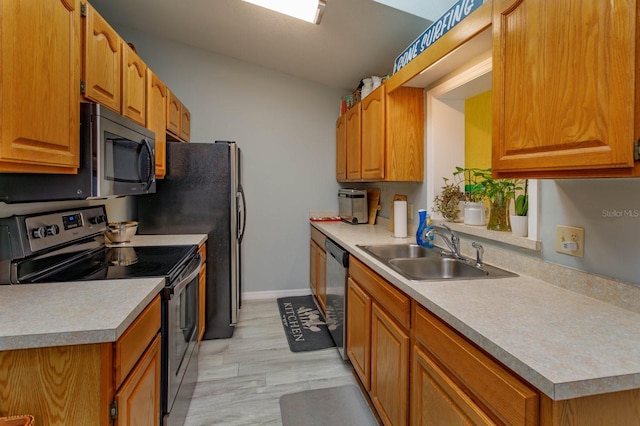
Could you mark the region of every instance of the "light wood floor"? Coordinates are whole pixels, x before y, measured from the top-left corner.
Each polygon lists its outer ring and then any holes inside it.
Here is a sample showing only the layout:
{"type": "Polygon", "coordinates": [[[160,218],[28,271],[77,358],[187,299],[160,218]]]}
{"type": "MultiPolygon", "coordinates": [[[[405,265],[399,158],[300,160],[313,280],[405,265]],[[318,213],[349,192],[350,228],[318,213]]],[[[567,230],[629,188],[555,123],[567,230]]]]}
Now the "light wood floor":
{"type": "Polygon", "coordinates": [[[335,348],[311,352],[293,353],[289,349],[280,319],[277,303],[273,300],[244,301],[233,338],[205,341],[201,342],[199,358],[199,376],[186,421],[185,426],[224,425],[281,425],[279,399],[283,394],[307,390],[355,383],[350,364],[343,361],[335,348]]]}

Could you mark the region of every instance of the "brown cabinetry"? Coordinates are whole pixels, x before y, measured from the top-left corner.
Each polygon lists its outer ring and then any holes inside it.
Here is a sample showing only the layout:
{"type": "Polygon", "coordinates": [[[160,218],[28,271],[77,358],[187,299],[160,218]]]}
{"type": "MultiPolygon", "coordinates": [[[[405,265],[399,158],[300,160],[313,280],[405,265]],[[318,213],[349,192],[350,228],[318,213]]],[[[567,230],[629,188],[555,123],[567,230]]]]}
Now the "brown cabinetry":
{"type": "Polygon", "coordinates": [[[345,123],[338,119],[336,130],[337,147],[345,145],[346,149],[337,150],[337,181],[422,181],[424,177],[424,119],[423,90],[418,88],[399,88],[390,94],[386,94],[384,85],[378,88],[349,110],[346,114],[345,123]],[[346,178],[342,173],[342,154],[346,150],[346,178]],[[341,131],[342,125],[347,130],[341,131]],[[340,140],[343,136],[345,141],[340,140]]]}
{"type": "Polygon", "coordinates": [[[571,1],[493,0],[493,130],[492,167],[497,176],[542,177],[601,176],[622,176],[639,175],[640,168],[634,160],[634,143],[640,136],[638,113],[640,106],[640,84],[638,59],[639,27],[638,2],[619,0],[608,2],[582,2],[578,9],[571,1]]]}
{"type": "Polygon", "coordinates": [[[167,112],[166,129],[169,139],[178,141],[189,142],[190,138],[191,115],[187,108],[171,90],[168,90],[167,107],[167,112]]]}
{"type": "Polygon", "coordinates": [[[313,294],[323,314],[326,314],[326,252],[324,247],[325,235],[312,226],[311,228],[310,253],[310,286],[313,294]]]}
{"type": "Polygon", "coordinates": [[[128,328],[116,342],[5,351],[0,351],[0,399],[0,413],[31,413],[39,425],[132,425],[157,426],[160,422],[160,377],[161,371],[160,300],[158,295],[128,328]]]}
{"type": "Polygon", "coordinates": [[[44,2],[0,1],[0,130],[0,172],[76,173],[79,165],[79,92],[81,45],[80,0],[53,0],[44,2]]]}
{"type": "Polygon", "coordinates": [[[412,382],[412,424],[430,424],[441,419],[449,419],[451,423],[445,424],[508,424],[532,425],[539,424],[540,398],[536,391],[463,338],[431,313],[414,302],[412,323],[414,331],[412,382]]]}
{"type": "Polygon", "coordinates": [[[146,81],[147,87],[146,112],[147,128],[155,133],[155,173],[157,179],[162,179],[166,174],[166,139],[167,95],[167,87],[153,72],[150,68],[147,68],[147,76],[146,81]]]}
{"type": "Polygon", "coordinates": [[[146,77],[147,66],[134,51],[131,47],[124,43],[122,44],[123,54],[122,103],[122,115],[131,119],[144,126],[146,125],[146,77]]]}
{"type": "Polygon", "coordinates": [[[119,113],[121,105],[122,57],[122,41],[118,34],[107,22],[90,4],[86,3],[86,7],[83,66],[84,97],[108,107],[119,113]]]}
{"type": "Polygon", "coordinates": [[[380,418],[385,425],[407,425],[409,417],[409,361],[410,341],[409,337],[410,307],[410,299],[372,271],[368,267],[352,256],[350,257],[347,311],[347,352],[357,374],[369,395],[380,418]]]}
{"type": "Polygon", "coordinates": [[[346,115],[342,114],[336,121],[336,181],[342,181],[346,180],[347,172],[346,174],[347,166],[347,149],[346,140],[347,136],[346,121],[346,115]]]}

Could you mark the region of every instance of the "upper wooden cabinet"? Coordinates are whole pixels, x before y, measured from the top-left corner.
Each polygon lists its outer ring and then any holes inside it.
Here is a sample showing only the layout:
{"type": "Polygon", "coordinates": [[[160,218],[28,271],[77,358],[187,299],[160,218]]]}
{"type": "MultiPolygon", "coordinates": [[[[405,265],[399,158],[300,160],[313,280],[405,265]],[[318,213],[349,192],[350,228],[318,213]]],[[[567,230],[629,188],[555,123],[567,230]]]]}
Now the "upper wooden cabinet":
{"type": "Polygon", "coordinates": [[[361,180],[362,177],[361,172],[361,103],[358,103],[349,110],[346,114],[346,168],[347,180],[361,180]]]}
{"type": "Polygon", "coordinates": [[[53,0],[44,2],[0,1],[0,130],[0,172],[71,173],[76,173],[79,166],[79,94],[81,33],[80,0],[53,0]]]}
{"type": "MultiPolygon", "coordinates": [[[[393,93],[387,94],[384,85],[378,88],[349,110],[346,114],[346,179],[342,179],[337,172],[337,181],[424,181],[424,118],[423,89],[404,87],[396,89],[393,93]]],[[[339,142],[339,130],[337,126],[337,145],[339,142]]],[[[340,163],[339,151],[336,162],[340,163]]],[[[338,120],[337,125],[342,124],[338,120]]]]}
{"type": "Polygon", "coordinates": [[[164,177],[166,173],[166,132],[167,88],[165,84],[154,74],[150,68],[147,68],[147,76],[146,81],[147,87],[146,112],[147,128],[155,133],[155,139],[156,161],[155,168],[156,178],[160,179],[164,177]]]}
{"type": "Polygon", "coordinates": [[[180,141],[189,142],[190,138],[191,115],[189,111],[174,93],[168,89],[167,108],[166,130],[170,139],[180,141]]]}
{"type": "Polygon", "coordinates": [[[120,112],[121,103],[122,57],[123,42],[117,33],[107,22],[90,4],[86,3],[85,22],[84,53],[83,75],[84,87],[84,97],[108,107],[116,112],[120,112]]]}
{"type": "Polygon", "coordinates": [[[631,0],[597,1],[581,2],[579,7],[570,0],[493,0],[493,131],[492,166],[496,175],[503,177],[631,176],[640,174],[640,169],[634,159],[634,143],[640,136],[640,63],[637,51],[640,31],[638,13],[638,2],[631,0]]]}
{"type": "Polygon", "coordinates": [[[346,166],[347,150],[346,139],[347,135],[346,124],[346,115],[342,114],[336,121],[336,178],[338,181],[342,181],[346,180],[346,166]]]}
{"type": "Polygon", "coordinates": [[[121,114],[144,126],[146,125],[146,76],[147,66],[130,46],[124,43],[122,45],[122,62],[123,66],[122,89],[122,107],[121,114]]]}

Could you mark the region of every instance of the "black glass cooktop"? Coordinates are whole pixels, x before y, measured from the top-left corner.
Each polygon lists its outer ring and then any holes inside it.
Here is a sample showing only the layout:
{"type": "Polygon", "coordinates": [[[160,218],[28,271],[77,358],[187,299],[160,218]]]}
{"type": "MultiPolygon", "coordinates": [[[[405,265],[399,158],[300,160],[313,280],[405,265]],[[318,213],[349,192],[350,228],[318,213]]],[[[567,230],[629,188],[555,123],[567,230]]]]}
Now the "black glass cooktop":
{"type": "Polygon", "coordinates": [[[99,280],[164,276],[171,282],[173,277],[179,273],[185,265],[197,252],[197,245],[189,246],[154,246],[132,247],[104,247],[76,260],[68,265],[60,265],[51,271],[33,275],[28,281],[29,283],[99,280]]]}

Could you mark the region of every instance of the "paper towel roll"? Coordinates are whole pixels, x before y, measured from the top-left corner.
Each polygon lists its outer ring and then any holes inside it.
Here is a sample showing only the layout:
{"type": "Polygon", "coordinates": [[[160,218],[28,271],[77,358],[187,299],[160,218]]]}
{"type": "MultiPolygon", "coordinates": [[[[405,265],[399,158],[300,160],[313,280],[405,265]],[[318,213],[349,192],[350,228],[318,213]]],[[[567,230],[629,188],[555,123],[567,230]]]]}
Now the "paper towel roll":
{"type": "Polygon", "coordinates": [[[399,238],[407,238],[407,201],[399,200],[394,202],[394,232],[393,236],[399,238]]]}

